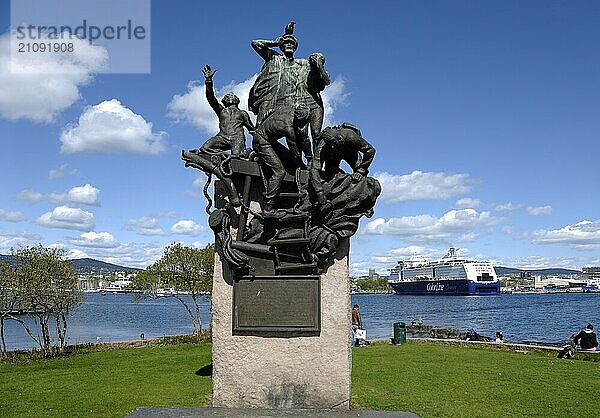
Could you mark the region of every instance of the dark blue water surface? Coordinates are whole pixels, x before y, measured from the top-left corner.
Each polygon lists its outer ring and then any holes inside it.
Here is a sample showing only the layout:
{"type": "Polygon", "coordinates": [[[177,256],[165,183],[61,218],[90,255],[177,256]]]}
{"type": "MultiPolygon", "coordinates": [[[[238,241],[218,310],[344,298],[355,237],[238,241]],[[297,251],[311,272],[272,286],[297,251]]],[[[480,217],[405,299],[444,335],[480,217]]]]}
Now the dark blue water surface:
{"type": "Polygon", "coordinates": [[[471,296],[411,296],[385,295],[352,295],[353,303],[359,304],[363,319],[364,325],[368,332],[368,338],[384,338],[391,337],[393,333],[393,323],[398,321],[409,323],[421,316],[425,324],[455,328],[465,331],[472,327],[480,334],[493,337],[498,329],[507,340],[517,342],[533,341],[549,343],[564,343],[572,333],[581,329],[590,322],[600,325],[600,293],[553,293],[551,294],[526,294],[471,296]]]}
{"type": "MultiPolygon", "coordinates": [[[[139,339],[142,332],[146,338],[161,337],[165,335],[179,335],[193,333],[193,326],[189,316],[181,303],[172,297],[165,297],[157,299],[134,302],[134,295],[125,293],[105,293],[85,293],[85,301],[68,316],[67,344],[79,344],[89,342],[109,342],[139,339]]],[[[35,347],[35,343],[26,333],[20,324],[8,320],[5,326],[5,338],[8,350],[35,347]]],[[[210,301],[206,299],[201,302],[201,315],[204,329],[208,327],[210,322],[210,301]]],[[[39,327],[35,327],[33,318],[21,317],[32,324],[37,334],[39,327]]]]}
{"type": "MultiPolygon", "coordinates": [[[[600,294],[564,293],[560,294],[522,294],[466,297],[450,296],[352,295],[352,303],[359,304],[368,339],[392,337],[394,322],[409,322],[422,317],[425,324],[456,328],[464,331],[471,328],[484,335],[493,336],[499,329],[509,341],[534,341],[550,343],[560,343],[568,339],[569,335],[591,322],[600,326],[600,294]]],[[[113,294],[87,293],[83,304],[72,312],[69,317],[68,343],[105,342],[139,339],[141,332],[148,338],[191,333],[193,328],[188,315],[180,303],[171,297],[134,303],[132,294],[113,294]]],[[[5,339],[9,350],[34,347],[33,342],[18,323],[7,321],[5,328],[5,339]]],[[[204,328],[210,323],[210,300],[202,302],[201,311],[204,328]]],[[[33,319],[26,320],[33,324],[33,319]]]]}

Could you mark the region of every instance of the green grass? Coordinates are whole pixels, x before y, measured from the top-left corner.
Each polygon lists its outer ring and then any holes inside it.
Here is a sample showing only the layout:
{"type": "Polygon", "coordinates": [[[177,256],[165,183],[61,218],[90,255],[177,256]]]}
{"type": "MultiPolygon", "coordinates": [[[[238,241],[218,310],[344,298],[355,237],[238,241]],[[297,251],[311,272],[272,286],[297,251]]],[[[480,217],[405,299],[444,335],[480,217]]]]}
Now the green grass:
{"type": "MultiPolygon", "coordinates": [[[[527,354],[490,348],[479,348],[409,342],[401,346],[381,344],[353,349],[352,409],[396,410],[411,411],[423,417],[550,416],[594,416],[600,411],[600,362],[557,360],[555,353],[531,352],[527,354]]],[[[98,352],[88,352],[55,359],[37,360],[26,357],[0,364],[0,416],[121,417],[140,406],[197,406],[209,404],[212,389],[210,377],[196,375],[197,371],[211,362],[211,344],[182,343],[173,345],[152,344],[142,348],[123,348],[98,352]]]]}
{"type": "Polygon", "coordinates": [[[24,363],[0,363],[0,417],[31,417],[44,416],[67,417],[123,417],[138,406],[198,406],[209,404],[212,390],[211,377],[199,376],[194,373],[211,362],[211,346],[207,344],[181,344],[177,345],[155,345],[142,348],[117,349],[108,351],[86,353],[62,358],[35,361],[24,363]]]}
{"type": "Polygon", "coordinates": [[[402,346],[378,345],[353,350],[352,395],[351,405],[353,409],[398,410],[411,411],[423,417],[493,417],[520,416],[543,417],[597,416],[600,412],[600,364],[596,362],[560,360],[556,359],[556,353],[531,352],[525,353],[487,348],[474,348],[436,344],[410,343],[402,346]]]}

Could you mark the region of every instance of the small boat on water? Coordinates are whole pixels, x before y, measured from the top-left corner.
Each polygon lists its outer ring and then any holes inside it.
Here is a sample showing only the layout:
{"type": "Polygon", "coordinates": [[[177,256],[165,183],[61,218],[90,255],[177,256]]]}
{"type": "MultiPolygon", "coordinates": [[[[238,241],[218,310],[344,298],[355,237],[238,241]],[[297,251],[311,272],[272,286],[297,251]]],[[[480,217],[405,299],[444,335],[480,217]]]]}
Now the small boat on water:
{"type": "Polygon", "coordinates": [[[156,290],[156,297],[166,297],[174,295],[176,293],[174,288],[160,288],[156,290]]]}
{"type": "Polygon", "coordinates": [[[426,261],[422,259],[413,259],[406,261],[399,261],[397,266],[391,270],[388,283],[397,295],[485,295],[500,294],[500,281],[491,262],[472,261],[458,257],[457,248],[450,248],[448,252],[442,259],[435,261],[426,261]]]}

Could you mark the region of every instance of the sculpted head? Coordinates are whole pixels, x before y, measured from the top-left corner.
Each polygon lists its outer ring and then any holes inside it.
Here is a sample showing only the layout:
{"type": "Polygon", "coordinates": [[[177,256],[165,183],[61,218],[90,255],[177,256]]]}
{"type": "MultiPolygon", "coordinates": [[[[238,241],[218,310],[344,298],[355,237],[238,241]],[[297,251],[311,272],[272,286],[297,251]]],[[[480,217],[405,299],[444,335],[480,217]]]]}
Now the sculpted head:
{"type": "Polygon", "coordinates": [[[323,64],[325,63],[325,59],[324,55],[320,52],[313,52],[309,57],[309,61],[311,62],[323,64]]]}
{"type": "Polygon", "coordinates": [[[222,98],[222,102],[225,107],[230,107],[228,106],[235,105],[235,106],[239,105],[240,101],[239,97],[234,94],[233,92],[229,92],[222,98]]]}
{"type": "Polygon", "coordinates": [[[323,141],[326,144],[331,147],[336,147],[343,146],[344,138],[340,133],[340,129],[337,127],[326,127],[319,135],[319,141],[323,141]]]}
{"type": "Polygon", "coordinates": [[[298,46],[298,42],[296,38],[292,35],[291,34],[287,34],[282,37],[282,39],[281,43],[279,47],[286,57],[291,58],[296,50],[298,46]]]}

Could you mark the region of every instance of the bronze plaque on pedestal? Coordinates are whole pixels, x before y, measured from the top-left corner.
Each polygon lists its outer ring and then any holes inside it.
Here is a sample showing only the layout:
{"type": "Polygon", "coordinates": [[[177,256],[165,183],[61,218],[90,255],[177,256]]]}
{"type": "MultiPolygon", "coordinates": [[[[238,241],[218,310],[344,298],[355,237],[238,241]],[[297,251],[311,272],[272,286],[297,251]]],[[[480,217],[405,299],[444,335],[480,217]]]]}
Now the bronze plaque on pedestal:
{"type": "Polygon", "coordinates": [[[233,289],[233,335],[250,335],[282,337],[320,335],[320,276],[246,276],[235,279],[233,289]]]}

